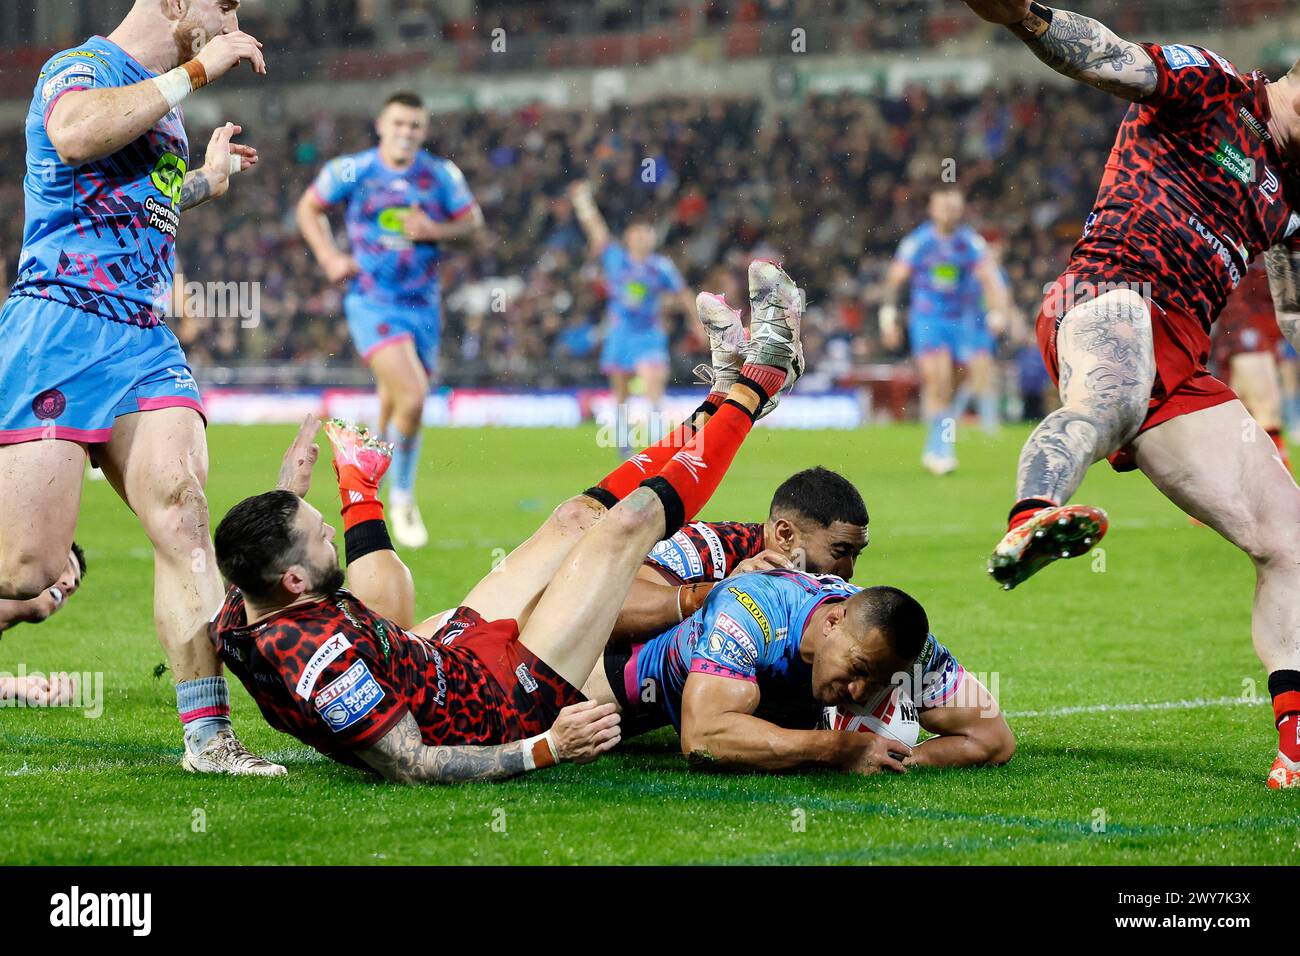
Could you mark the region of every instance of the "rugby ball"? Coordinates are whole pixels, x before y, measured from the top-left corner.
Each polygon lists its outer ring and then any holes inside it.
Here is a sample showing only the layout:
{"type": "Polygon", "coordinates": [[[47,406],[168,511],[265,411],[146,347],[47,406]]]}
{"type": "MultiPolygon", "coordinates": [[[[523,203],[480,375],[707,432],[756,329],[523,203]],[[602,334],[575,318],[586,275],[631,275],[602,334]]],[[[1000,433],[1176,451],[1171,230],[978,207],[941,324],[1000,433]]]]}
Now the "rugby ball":
{"type": "Polygon", "coordinates": [[[898,687],[892,687],[867,706],[844,710],[835,706],[825,708],[823,723],[829,729],[858,732],[869,731],[905,744],[910,747],[916,746],[920,731],[916,708],[911,698],[898,687]]]}

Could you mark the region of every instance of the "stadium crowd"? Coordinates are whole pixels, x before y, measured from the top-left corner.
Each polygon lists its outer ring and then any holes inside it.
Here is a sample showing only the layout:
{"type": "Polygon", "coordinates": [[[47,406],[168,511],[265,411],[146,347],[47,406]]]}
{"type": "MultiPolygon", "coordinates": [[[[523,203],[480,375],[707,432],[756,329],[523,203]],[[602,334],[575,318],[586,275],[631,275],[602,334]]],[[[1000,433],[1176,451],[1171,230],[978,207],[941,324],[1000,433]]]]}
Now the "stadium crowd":
{"type": "MultiPolygon", "coordinates": [[[[948,174],[969,196],[969,220],[1000,245],[1018,306],[1032,314],[1044,285],[1057,275],[1087,214],[1122,105],[1094,91],[1032,88],[966,94],[912,89],[900,98],[818,96],[787,112],[765,116],[756,100],[668,100],[591,114],[541,107],[435,116],[429,148],[458,162],[485,211],[489,233],[476,248],[449,251],[444,265],[443,373],[447,383],[553,387],[594,383],[604,294],[565,192],[574,179],[590,177],[599,202],[615,231],[635,213],[656,222],[663,245],[693,287],[739,292],[747,260],[765,252],[780,258],[809,291],[806,344],[821,383],[830,384],[856,364],[897,359],[881,349],[875,325],[876,286],[900,239],[923,219],[929,194],[948,174]]],[[[297,234],[292,205],[326,159],[371,145],[370,128],[323,113],[280,128],[250,123],[243,138],[261,149],[263,163],[221,202],[187,212],[180,233],[179,262],[188,283],[259,283],[260,321],[249,329],[236,317],[194,316],[178,324],[196,369],[254,362],[326,367],[356,362],[341,314],[341,290],[329,287],[297,234]]],[[[22,185],[8,176],[0,181],[0,260],[12,278],[20,245],[22,185]]],[[[693,322],[671,315],[676,381],[684,383],[703,350],[693,322]]],[[[9,169],[21,168],[21,139],[9,137],[0,152],[9,169]]]]}

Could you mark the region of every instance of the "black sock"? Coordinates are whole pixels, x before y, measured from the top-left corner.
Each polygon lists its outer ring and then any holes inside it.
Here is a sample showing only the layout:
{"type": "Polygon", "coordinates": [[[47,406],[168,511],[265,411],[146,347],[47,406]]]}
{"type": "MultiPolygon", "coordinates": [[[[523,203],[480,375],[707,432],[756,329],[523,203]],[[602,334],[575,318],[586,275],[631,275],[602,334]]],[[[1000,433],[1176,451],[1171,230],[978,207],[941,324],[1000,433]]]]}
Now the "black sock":
{"type": "Polygon", "coordinates": [[[661,538],[666,540],[676,533],[685,524],[685,509],[681,497],[668,481],[660,476],[653,476],[641,482],[640,487],[648,488],[658,496],[663,506],[665,515],[665,532],[661,538]]]}
{"type": "Polygon", "coordinates": [[[598,486],[596,486],[586,490],[581,494],[590,497],[609,510],[616,506],[619,500],[613,493],[606,489],[598,486]]]}
{"type": "Polygon", "coordinates": [[[347,564],[351,565],[362,557],[373,552],[393,549],[386,524],[383,519],[372,519],[353,526],[345,531],[345,555],[347,564]]]}
{"type": "Polygon", "coordinates": [[[1027,511],[1058,507],[1056,503],[1045,499],[1028,498],[1018,501],[1012,508],[1008,516],[1008,522],[1013,521],[1019,515],[1027,511]]]}
{"type": "Polygon", "coordinates": [[[1274,698],[1286,692],[1300,692],[1300,670],[1278,670],[1269,674],[1268,685],[1270,696],[1274,698]]]}

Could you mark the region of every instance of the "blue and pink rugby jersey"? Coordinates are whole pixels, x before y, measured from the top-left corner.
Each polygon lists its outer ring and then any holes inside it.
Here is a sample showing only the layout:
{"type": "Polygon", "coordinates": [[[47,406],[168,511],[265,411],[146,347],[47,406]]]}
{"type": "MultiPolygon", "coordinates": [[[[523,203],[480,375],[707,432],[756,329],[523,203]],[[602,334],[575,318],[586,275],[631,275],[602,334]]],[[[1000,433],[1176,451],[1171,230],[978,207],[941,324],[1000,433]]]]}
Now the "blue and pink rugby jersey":
{"type": "Polygon", "coordinates": [[[24,187],[27,212],[19,268],[12,295],[37,297],[62,303],[108,320],[148,328],[162,323],[170,301],[182,184],[189,167],[189,145],[179,108],[164,116],[152,130],[110,156],[73,168],[62,162],[46,131],[46,121],[57,101],[70,92],[132,85],[157,76],[113,43],[95,36],[79,46],[54,55],[41,70],[26,119],[27,164],[24,187]]]}
{"type": "Polygon", "coordinates": [[[353,254],[361,269],[348,291],[375,305],[438,310],[440,289],[439,268],[441,254],[437,243],[413,242],[403,234],[403,223],[408,210],[417,205],[435,221],[450,221],[469,214],[476,202],[460,169],[451,161],[420,150],[410,167],[399,170],[386,166],[376,147],[363,152],[334,159],[323,168],[312,187],[320,201],[330,206],[346,202],[345,223],[353,254]]]}

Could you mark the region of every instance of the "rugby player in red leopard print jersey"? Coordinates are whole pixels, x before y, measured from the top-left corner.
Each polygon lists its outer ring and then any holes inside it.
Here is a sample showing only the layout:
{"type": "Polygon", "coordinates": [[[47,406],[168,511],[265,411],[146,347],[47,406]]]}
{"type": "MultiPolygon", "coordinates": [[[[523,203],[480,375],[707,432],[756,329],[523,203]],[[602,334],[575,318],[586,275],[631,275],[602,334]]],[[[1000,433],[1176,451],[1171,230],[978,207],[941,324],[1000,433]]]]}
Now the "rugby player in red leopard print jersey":
{"type": "Polygon", "coordinates": [[[713,587],[726,578],[750,572],[782,568],[852,579],[856,561],[869,542],[868,511],[860,493],[848,479],[823,467],[814,467],[794,474],[775,491],[765,522],[693,522],[653,548],[638,574],[617,623],[611,643],[617,645],[652,636],[685,619],[701,607],[713,587]]]}
{"type": "Polygon", "coordinates": [[[1173,502],[1247,552],[1258,570],[1253,615],[1254,647],[1268,671],[1280,748],[1267,781],[1269,788],[1300,787],[1300,503],[1300,490],[1233,391],[1207,371],[1210,327],[1256,255],[1265,254],[1280,327],[1292,344],[1300,342],[1300,264],[1295,253],[1300,205],[1300,64],[1273,83],[1260,73],[1242,73],[1222,56],[1197,46],[1129,42],[1091,18],[1025,0],[964,0],[983,19],[1009,27],[1045,64],[1074,79],[1134,102],[1121,126],[1092,214],[1063,276],[1045,299],[1037,324],[1039,347],[1060,388],[1063,407],[1042,421],[1023,449],[1009,529],[989,560],[993,578],[1010,590],[1056,558],[1085,554],[1106,530],[1107,518],[1099,509],[1067,504],[1093,463],[1107,456],[1120,471],[1138,467],[1173,502]]]}
{"type": "Polygon", "coordinates": [[[565,760],[592,760],[620,739],[614,707],[586,702],[578,689],[599,660],[636,572],[657,540],[670,536],[699,512],[720,482],[755,420],[771,410],[804,369],[798,335],[803,295],[779,266],[757,261],[750,269],[751,337],[737,368],[724,369],[700,411],[710,416],[703,428],[691,421],[586,492],[561,505],[540,529],[473,588],[455,612],[414,625],[414,590],[410,575],[389,542],[377,488],[392,450],[340,422],[329,426],[342,503],[350,590],[344,590],[332,526],[303,498],[314,459],[314,422],[307,422],[285,460],[279,489],[247,499],[230,510],[216,531],[215,547],[222,574],[234,585],[213,624],[212,637],[222,658],[254,697],[268,722],[338,761],[373,769],[391,781],[428,783],[502,778],[565,760]]]}

